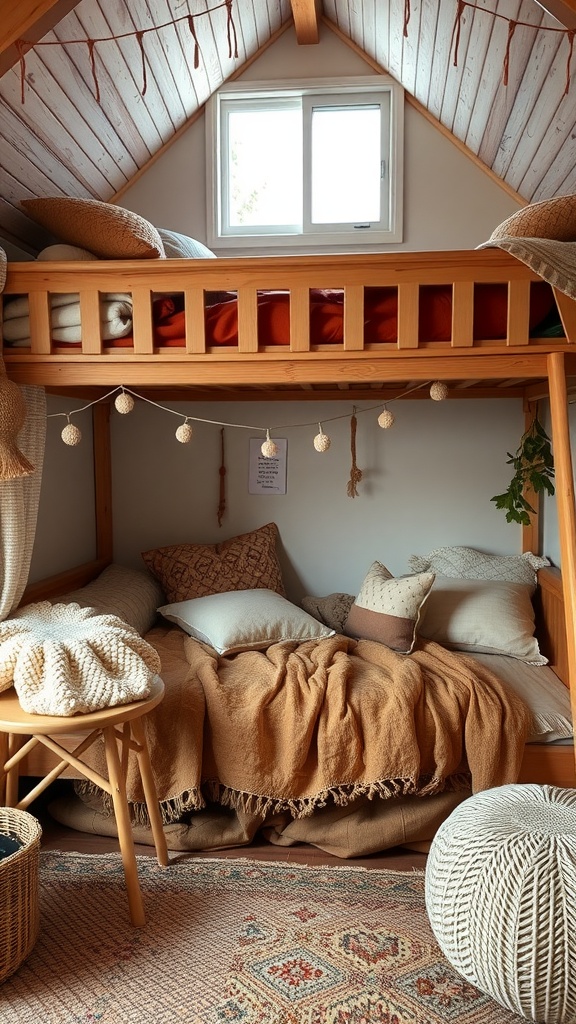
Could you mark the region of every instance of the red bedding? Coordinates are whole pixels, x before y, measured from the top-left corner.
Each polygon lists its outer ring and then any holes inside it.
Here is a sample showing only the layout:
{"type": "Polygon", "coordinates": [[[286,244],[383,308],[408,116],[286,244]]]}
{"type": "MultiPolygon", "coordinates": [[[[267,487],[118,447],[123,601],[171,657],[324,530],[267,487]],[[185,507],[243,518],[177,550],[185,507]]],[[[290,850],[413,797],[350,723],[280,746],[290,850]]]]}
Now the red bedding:
{"type": "MultiPolygon", "coordinates": [[[[398,315],[398,300],[396,287],[366,288],[365,297],[364,343],[397,343],[398,315]]],[[[310,339],[312,345],[343,344],[344,297],[342,291],[311,289],[310,294],[310,339]]],[[[507,337],[507,286],[503,284],[475,284],[474,339],[496,340],[507,337]]],[[[432,285],[420,287],[420,342],[447,342],[451,340],[452,295],[450,285],[432,285]]],[[[287,346],[290,342],[290,300],[288,292],[258,292],[258,327],[261,346],[287,346]]],[[[185,329],[184,296],[161,296],[153,302],[154,338],[157,347],[185,347],[185,329]]],[[[236,298],[206,306],[206,347],[223,346],[238,347],[238,310],[236,298]]],[[[546,282],[535,282],[531,289],[530,329],[532,333],[555,307],[552,290],[546,282]]],[[[107,349],[133,347],[132,335],[104,343],[107,349]]],[[[57,347],[67,350],[80,347],[80,342],[57,347]]]]}
{"type": "MultiPolygon", "coordinates": [[[[391,288],[367,288],[365,294],[364,343],[397,342],[397,289],[391,288]]],[[[343,343],[343,292],[310,290],[310,338],[312,344],[343,343]]],[[[420,291],[420,340],[432,342],[450,341],[451,337],[452,296],[450,286],[423,286],[420,291]]],[[[496,339],[506,337],[507,299],[507,285],[476,285],[474,339],[496,339]]],[[[261,345],[288,345],[290,336],[289,294],[285,292],[261,292],[258,298],[258,331],[261,345]]],[[[237,301],[231,300],[206,307],[206,342],[208,346],[238,346],[237,301]]],[[[155,313],[155,339],[159,346],[184,346],[184,310],[172,299],[158,301],[155,313]]],[[[550,286],[543,282],[533,285],[531,300],[530,329],[534,329],[554,307],[554,301],[550,286]]]]}

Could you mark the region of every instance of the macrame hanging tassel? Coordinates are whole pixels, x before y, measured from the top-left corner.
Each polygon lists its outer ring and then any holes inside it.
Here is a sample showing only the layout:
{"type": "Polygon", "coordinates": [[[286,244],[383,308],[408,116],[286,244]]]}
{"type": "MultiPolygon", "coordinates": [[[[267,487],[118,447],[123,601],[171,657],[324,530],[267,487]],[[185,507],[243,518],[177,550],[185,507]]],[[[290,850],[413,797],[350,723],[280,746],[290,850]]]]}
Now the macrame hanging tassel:
{"type": "Polygon", "coordinates": [[[142,85],[141,95],[144,96],[147,90],[147,77],[146,60],[143,40],[144,32],[142,31],[137,31],[136,36],[140,48],[142,65],[143,87],[142,85]]]}
{"type": "Polygon", "coordinates": [[[18,434],[24,425],[26,417],[26,403],[20,388],[3,373],[3,363],[0,357],[0,482],[30,475],[34,471],[34,467],[18,448],[16,443],[18,434]]]}
{"type": "Polygon", "coordinates": [[[221,462],[219,470],[219,501],[217,513],[218,525],[221,526],[226,507],[225,479],[226,475],[225,456],[224,429],[222,426],[221,431],[221,462]]]}
{"type": "Polygon", "coordinates": [[[566,68],[566,81],[564,93],[565,97],[569,91],[571,77],[570,72],[574,43],[575,29],[570,29],[567,33],[569,47],[569,51],[566,68]]]}
{"type": "Polygon", "coordinates": [[[193,66],[196,70],[199,66],[199,46],[195,27],[194,22],[194,18],[192,15],[188,15],[188,26],[194,41],[194,55],[193,66]]]}
{"type": "Polygon", "coordinates": [[[509,21],[508,28],[508,33],[503,70],[503,85],[507,86],[508,82],[508,78],[510,54],[510,49],[512,40],[517,24],[515,21],[509,21]]]}
{"type": "Polygon", "coordinates": [[[460,39],[461,25],[461,21],[465,4],[463,0],[458,0],[457,9],[454,26],[453,26],[451,42],[451,47],[454,46],[454,51],[453,66],[457,68],[458,60],[458,51],[460,39]]]}
{"type": "Polygon", "coordinates": [[[87,41],[88,45],[89,58],[95,90],[95,96],[96,102],[100,103],[100,93],[98,80],[96,71],[95,56],[94,50],[95,46],[95,40],[90,39],[87,41]]]}
{"type": "Polygon", "coordinates": [[[237,36],[232,11],[232,0],[226,0],[227,16],[227,31],[229,51],[229,57],[238,58],[237,36]],[[232,37],[234,40],[234,47],[232,47],[232,37]]]}
{"type": "Polygon", "coordinates": [[[408,26],[410,19],[411,13],[410,0],[405,0],[404,5],[404,15],[403,34],[404,38],[408,36],[408,26]]]}
{"type": "Polygon", "coordinates": [[[358,495],[357,484],[362,480],[362,471],[357,467],[356,458],[356,441],[357,419],[355,413],[351,416],[351,445],[352,463],[350,477],[347,487],[347,495],[353,498],[358,495]]]}

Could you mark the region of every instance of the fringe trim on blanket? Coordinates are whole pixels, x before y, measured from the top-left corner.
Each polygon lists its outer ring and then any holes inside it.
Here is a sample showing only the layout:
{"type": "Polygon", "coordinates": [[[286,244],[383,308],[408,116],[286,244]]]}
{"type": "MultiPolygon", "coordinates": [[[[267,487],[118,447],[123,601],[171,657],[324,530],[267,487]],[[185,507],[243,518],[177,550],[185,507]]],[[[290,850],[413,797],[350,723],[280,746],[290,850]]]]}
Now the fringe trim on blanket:
{"type": "MultiPolygon", "coordinates": [[[[163,824],[168,825],[180,820],[187,812],[205,809],[207,801],[246,814],[265,818],[268,814],[289,811],[294,819],[310,817],[317,809],[324,808],[331,802],[340,807],[346,806],[359,797],[366,796],[370,799],[389,799],[410,795],[422,797],[446,791],[470,790],[470,776],[463,771],[446,779],[434,776],[421,777],[416,781],[410,778],[381,780],[369,783],[355,783],[330,787],[312,796],[294,799],[280,798],[237,791],[221,784],[216,780],[209,780],[204,783],[201,790],[196,788],[159,803],[163,824]]],[[[112,796],[86,779],[74,783],[75,792],[85,803],[90,803],[96,798],[100,804],[100,812],[110,817],[114,813],[112,796]]],[[[145,803],[128,802],[132,824],[149,827],[150,823],[145,803]]]]}
{"type": "Polygon", "coordinates": [[[408,778],[381,780],[369,783],[356,783],[331,787],[312,796],[293,799],[280,798],[237,791],[222,785],[216,780],[209,780],[202,787],[209,801],[248,814],[255,814],[263,818],[268,814],[289,811],[293,818],[301,818],[310,817],[316,810],[327,806],[330,801],[338,806],[345,807],[359,797],[366,796],[370,799],[385,799],[413,795],[422,797],[439,793],[445,790],[456,791],[470,789],[470,776],[465,771],[447,779],[436,777],[421,778],[417,781],[408,778]]]}
{"type": "MultiPolygon", "coordinates": [[[[200,790],[196,788],[184,792],[160,803],[161,816],[163,824],[168,825],[180,820],[188,811],[198,811],[206,808],[206,802],[200,790]]],[[[88,804],[97,798],[101,805],[101,813],[111,817],[114,813],[112,796],[90,781],[84,780],[77,780],[74,785],[74,789],[79,798],[88,804]]],[[[129,802],[128,803],[132,824],[146,827],[150,826],[146,803],[129,802]]]]}

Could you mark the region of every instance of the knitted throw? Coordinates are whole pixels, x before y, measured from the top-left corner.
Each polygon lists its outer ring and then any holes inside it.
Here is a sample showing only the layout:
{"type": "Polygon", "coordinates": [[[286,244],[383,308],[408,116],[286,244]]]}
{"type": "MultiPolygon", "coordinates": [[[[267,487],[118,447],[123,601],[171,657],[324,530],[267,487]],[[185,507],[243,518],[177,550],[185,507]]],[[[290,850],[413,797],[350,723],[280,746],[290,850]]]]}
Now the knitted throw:
{"type": "Polygon", "coordinates": [[[98,613],[94,608],[82,608],[76,603],[52,605],[45,601],[24,607],[0,623],[0,692],[14,684],[22,708],[29,713],[62,716],[69,716],[124,704],[148,696],[153,678],[160,670],[160,660],[156,651],[131,627],[116,616],[98,613]]]}

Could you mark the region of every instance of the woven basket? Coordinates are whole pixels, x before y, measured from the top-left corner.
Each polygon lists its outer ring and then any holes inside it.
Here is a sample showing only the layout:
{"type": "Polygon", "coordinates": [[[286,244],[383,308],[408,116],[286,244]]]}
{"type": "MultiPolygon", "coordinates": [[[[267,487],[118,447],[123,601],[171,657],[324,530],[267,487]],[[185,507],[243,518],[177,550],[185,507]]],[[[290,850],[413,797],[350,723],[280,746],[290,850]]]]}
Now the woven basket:
{"type": "Polygon", "coordinates": [[[0,833],[12,835],[23,844],[20,849],[0,861],[0,983],[14,973],[31,951],[37,939],[39,931],[39,851],[42,831],[38,821],[28,812],[7,807],[0,807],[0,833]]]}

